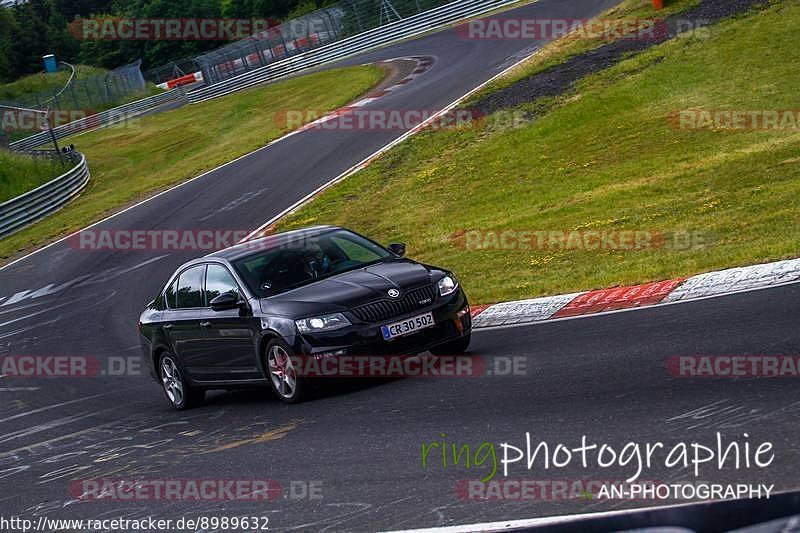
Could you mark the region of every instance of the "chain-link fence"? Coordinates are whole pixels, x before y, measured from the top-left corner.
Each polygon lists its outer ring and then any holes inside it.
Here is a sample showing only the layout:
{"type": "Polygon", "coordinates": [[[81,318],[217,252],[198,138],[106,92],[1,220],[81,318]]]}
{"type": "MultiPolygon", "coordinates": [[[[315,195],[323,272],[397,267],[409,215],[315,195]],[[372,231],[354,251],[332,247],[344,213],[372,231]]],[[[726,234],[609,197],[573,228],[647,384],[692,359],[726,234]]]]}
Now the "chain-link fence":
{"type": "Polygon", "coordinates": [[[141,70],[141,61],[115,69],[103,75],[83,76],[70,65],[62,63],[59,69],[70,71],[70,76],[65,86],[28,94],[10,101],[0,101],[0,105],[5,105],[23,108],[57,111],[88,110],[99,111],[118,105],[146,92],[146,83],[141,70]]]}
{"type": "Polygon", "coordinates": [[[206,84],[213,84],[274,62],[410,16],[447,3],[447,0],[342,0],[336,4],[286,22],[256,34],[246,39],[232,43],[194,58],[173,63],[148,71],[147,78],[156,84],[196,71],[202,72],[206,84]]]}

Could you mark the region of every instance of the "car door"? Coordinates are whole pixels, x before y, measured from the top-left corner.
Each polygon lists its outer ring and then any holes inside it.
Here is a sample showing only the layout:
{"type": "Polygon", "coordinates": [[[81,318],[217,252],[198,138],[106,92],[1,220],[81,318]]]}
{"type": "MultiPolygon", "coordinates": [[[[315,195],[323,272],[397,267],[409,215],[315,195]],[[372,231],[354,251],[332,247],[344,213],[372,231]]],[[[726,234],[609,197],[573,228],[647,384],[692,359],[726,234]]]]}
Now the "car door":
{"type": "Polygon", "coordinates": [[[257,366],[257,337],[260,322],[248,312],[237,309],[215,311],[210,308],[211,301],[218,296],[228,292],[242,298],[241,290],[227,267],[221,264],[209,263],[207,267],[205,285],[206,307],[202,310],[200,324],[204,334],[200,359],[204,376],[210,380],[238,381],[262,378],[257,366]]]}
{"type": "Polygon", "coordinates": [[[184,367],[191,377],[195,378],[199,358],[205,338],[204,333],[200,325],[201,313],[204,304],[203,285],[205,274],[205,265],[198,265],[182,271],[176,278],[165,294],[166,307],[162,316],[162,326],[172,349],[182,362],[184,367]]]}

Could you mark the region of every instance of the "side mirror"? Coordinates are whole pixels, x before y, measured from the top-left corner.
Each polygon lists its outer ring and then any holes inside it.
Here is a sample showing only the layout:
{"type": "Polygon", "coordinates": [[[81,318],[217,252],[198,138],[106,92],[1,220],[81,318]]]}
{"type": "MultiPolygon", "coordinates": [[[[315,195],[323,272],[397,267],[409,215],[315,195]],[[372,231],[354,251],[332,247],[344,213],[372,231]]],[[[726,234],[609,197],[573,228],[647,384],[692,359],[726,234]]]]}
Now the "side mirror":
{"type": "Polygon", "coordinates": [[[403,257],[406,252],[406,245],[403,243],[392,243],[388,245],[388,250],[399,257],[403,257]]]}
{"type": "Polygon", "coordinates": [[[222,311],[240,308],[243,302],[240,301],[238,295],[230,293],[225,293],[216,297],[210,302],[210,306],[213,311],[222,311]]]}

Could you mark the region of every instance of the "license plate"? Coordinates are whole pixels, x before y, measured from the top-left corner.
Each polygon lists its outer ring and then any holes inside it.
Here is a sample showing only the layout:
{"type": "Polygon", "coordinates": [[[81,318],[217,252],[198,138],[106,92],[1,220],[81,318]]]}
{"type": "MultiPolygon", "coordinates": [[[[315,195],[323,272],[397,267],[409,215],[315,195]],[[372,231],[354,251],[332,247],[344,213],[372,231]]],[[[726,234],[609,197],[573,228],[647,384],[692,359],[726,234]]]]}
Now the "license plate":
{"type": "Polygon", "coordinates": [[[397,337],[408,335],[435,325],[433,314],[430,312],[393,323],[381,326],[381,330],[384,340],[390,340],[397,337]]]}

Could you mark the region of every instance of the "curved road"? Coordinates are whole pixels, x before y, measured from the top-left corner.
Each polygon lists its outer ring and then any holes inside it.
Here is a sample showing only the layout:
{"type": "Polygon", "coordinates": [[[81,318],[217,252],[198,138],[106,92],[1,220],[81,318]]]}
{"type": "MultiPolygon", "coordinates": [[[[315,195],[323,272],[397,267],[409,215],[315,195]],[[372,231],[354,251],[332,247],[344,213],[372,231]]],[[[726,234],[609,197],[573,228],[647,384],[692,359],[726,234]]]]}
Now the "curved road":
{"type": "MultiPolygon", "coordinates": [[[[697,380],[672,378],[663,367],[669,356],[701,354],[797,354],[800,286],[789,286],[671,306],[515,328],[476,332],[472,351],[494,365],[512,358],[525,367],[513,376],[395,380],[326,387],[320,400],[294,406],[282,405],[266,391],[213,393],[204,407],[185,413],[173,412],[151,379],[135,376],[70,379],[0,378],[0,478],[6,490],[0,493],[0,516],[90,518],[264,515],[273,529],[375,530],[469,523],[654,504],[647,501],[468,501],[455,494],[457,481],[485,476],[482,468],[420,467],[420,445],[441,440],[478,447],[483,442],[522,444],[527,430],[536,442],[576,444],[581,436],[619,447],[630,440],[713,444],[717,430],[729,437],[775,444],[776,461],[768,470],[704,471],[706,481],[775,484],[775,490],[796,487],[800,467],[793,440],[800,411],[793,380],[697,380]],[[71,479],[132,478],[149,479],[275,479],[285,488],[277,501],[113,502],[75,501],[68,490],[71,479]],[[320,491],[321,498],[303,495],[308,486],[320,491]]],[[[135,317],[175,267],[194,254],[80,252],[61,242],[0,271],[0,355],[89,355],[105,363],[139,356],[135,317]]],[[[281,141],[99,224],[99,229],[253,229],[403,132],[309,131],[281,141]]],[[[419,55],[435,56],[433,69],[369,106],[384,109],[440,108],[527,54],[540,43],[517,41],[464,41],[450,29],[354,58],[350,63],[419,55]]],[[[542,18],[585,18],[615,3],[611,1],[545,0],[516,10],[518,16],[542,18]]],[[[557,471],[514,469],[517,478],[566,480],[627,478],[628,469],[580,469],[573,466],[557,471]]],[[[653,468],[643,478],[667,481],[691,479],[688,470],[653,468]]]]}

